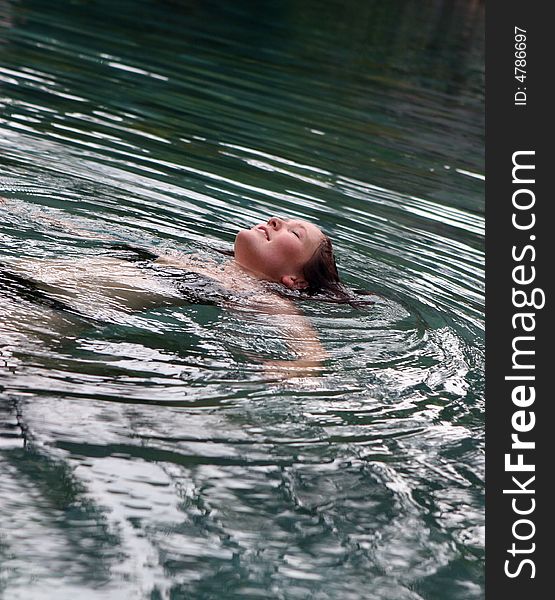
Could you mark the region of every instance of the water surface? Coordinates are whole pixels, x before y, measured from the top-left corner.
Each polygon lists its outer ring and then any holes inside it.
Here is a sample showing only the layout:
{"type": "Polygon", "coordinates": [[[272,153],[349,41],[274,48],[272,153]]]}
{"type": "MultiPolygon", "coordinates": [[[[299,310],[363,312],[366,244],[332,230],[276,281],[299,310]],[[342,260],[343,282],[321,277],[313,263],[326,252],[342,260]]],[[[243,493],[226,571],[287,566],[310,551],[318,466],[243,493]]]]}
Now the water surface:
{"type": "Polygon", "coordinates": [[[228,248],[238,230],[277,214],[311,220],[331,235],[345,283],[381,294],[370,311],[319,302],[301,304],[330,355],[323,373],[282,382],[271,378],[260,360],[287,357],[275,320],[254,321],[209,301],[181,302],[134,313],[110,312],[89,297],[90,319],[35,304],[1,280],[0,461],[0,593],[11,599],[89,598],[470,599],[483,597],[483,392],[483,4],[479,2],[230,2],[0,0],[0,194],[10,202],[0,209],[1,262],[19,258],[83,260],[112,252],[99,233],[164,251],[228,248]],[[61,219],[92,233],[87,238],[59,225],[61,219]]]}

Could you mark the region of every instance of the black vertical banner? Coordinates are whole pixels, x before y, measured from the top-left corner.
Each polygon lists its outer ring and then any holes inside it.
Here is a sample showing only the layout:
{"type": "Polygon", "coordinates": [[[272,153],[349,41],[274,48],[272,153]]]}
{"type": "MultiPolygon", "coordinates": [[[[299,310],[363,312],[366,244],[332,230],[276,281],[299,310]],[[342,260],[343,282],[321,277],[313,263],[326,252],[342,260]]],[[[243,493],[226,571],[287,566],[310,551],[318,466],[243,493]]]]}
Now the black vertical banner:
{"type": "Polygon", "coordinates": [[[554,184],[549,179],[555,179],[555,156],[550,141],[555,134],[553,69],[555,30],[547,13],[550,3],[535,1],[495,0],[486,4],[486,599],[528,600],[553,596],[552,580],[555,576],[555,566],[551,565],[553,521],[555,474],[551,464],[555,442],[551,406],[555,401],[552,380],[555,374],[555,350],[553,346],[553,279],[555,275],[554,184]]]}

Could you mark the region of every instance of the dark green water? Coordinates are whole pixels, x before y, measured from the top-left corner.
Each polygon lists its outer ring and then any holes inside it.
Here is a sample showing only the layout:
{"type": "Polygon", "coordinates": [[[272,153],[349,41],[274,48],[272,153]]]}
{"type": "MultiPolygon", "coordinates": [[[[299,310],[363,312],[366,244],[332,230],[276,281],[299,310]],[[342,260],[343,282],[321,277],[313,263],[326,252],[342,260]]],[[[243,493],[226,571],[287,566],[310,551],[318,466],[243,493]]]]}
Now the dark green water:
{"type": "Polygon", "coordinates": [[[330,355],[324,374],[283,382],[272,381],[252,356],[279,357],[279,323],[255,324],[215,305],[189,304],[107,316],[91,299],[94,324],[67,317],[62,338],[52,330],[49,314],[0,284],[0,509],[0,595],[8,599],[274,599],[469,600],[483,597],[484,538],[483,209],[483,6],[482,2],[310,0],[304,2],[82,1],[0,0],[0,195],[10,200],[0,211],[0,262],[19,257],[83,259],[108,252],[104,244],[56,227],[51,217],[163,250],[228,245],[237,231],[276,214],[306,218],[323,228],[333,239],[345,282],[384,295],[369,312],[328,304],[302,304],[330,355]]]}

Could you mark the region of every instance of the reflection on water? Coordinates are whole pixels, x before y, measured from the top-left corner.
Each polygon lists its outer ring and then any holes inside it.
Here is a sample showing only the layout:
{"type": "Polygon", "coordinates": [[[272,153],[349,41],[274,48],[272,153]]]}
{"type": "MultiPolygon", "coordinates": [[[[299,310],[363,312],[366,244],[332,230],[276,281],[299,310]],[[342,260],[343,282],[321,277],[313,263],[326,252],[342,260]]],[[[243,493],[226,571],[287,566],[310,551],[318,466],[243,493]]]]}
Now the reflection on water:
{"type": "Polygon", "coordinates": [[[0,195],[10,200],[0,207],[0,467],[0,592],[11,598],[285,598],[468,599],[483,597],[483,151],[482,147],[483,5],[480,1],[404,2],[201,2],[61,2],[0,0],[0,195]],[[323,228],[333,239],[341,274],[350,286],[380,294],[371,309],[310,302],[301,304],[330,355],[322,374],[276,382],[263,367],[262,359],[287,357],[276,322],[224,309],[210,290],[197,288],[199,304],[182,297],[162,303],[150,288],[152,304],[134,312],[96,302],[94,286],[79,289],[81,307],[58,305],[5,274],[12,261],[65,261],[75,269],[115,253],[101,235],[161,251],[199,251],[216,258],[238,230],[274,214],[305,218],[323,228]]]}

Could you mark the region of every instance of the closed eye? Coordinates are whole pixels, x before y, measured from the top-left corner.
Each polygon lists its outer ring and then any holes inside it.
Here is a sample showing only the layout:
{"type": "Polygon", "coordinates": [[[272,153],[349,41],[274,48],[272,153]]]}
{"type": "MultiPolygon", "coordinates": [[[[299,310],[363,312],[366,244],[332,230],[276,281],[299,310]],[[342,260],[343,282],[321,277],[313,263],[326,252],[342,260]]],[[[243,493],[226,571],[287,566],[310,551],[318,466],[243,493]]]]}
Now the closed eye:
{"type": "Polygon", "coordinates": [[[298,237],[300,240],[300,236],[298,232],[294,231],[291,232],[298,237]]]}

